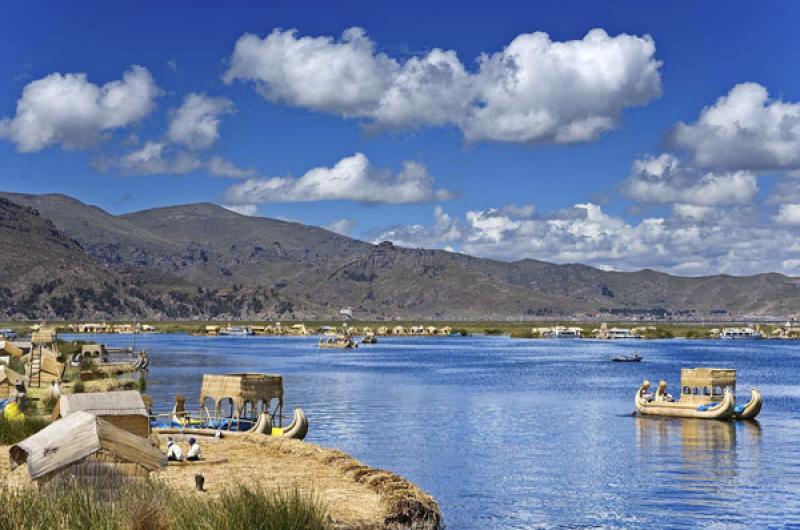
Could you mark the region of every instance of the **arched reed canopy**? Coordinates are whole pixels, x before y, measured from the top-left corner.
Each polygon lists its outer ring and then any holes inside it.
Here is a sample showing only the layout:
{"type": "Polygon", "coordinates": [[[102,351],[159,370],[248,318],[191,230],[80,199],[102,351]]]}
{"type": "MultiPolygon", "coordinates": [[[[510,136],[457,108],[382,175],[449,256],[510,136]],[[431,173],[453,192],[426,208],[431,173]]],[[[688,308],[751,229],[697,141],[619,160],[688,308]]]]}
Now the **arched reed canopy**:
{"type": "Polygon", "coordinates": [[[231,400],[232,417],[237,419],[247,415],[253,417],[262,412],[269,412],[280,424],[283,405],[283,388],[282,375],[250,373],[219,375],[211,374],[204,374],[200,396],[200,407],[205,408],[206,399],[211,398],[214,402],[215,416],[218,420],[221,416],[221,408],[224,400],[231,400]],[[270,412],[270,404],[273,400],[277,400],[274,410],[270,412]]]}
{"type": "Polygon", "coordinates": [[[728,387],[735,393],[736,387],[736,370],[730,369],[706,368],[697,368],[693,369],[681,369],[681,400],[694,403],[705,403],[722,401],[724,389],[728,387]]]}

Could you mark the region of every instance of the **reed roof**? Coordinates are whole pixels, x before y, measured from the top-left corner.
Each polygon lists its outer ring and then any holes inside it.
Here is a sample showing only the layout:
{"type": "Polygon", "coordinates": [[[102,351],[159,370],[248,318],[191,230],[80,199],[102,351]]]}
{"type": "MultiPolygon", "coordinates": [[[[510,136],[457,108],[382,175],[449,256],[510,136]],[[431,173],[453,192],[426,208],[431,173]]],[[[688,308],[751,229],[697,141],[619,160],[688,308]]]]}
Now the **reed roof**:
{"type": "Polygon", "coordinates": [[[12,470],[26,461],[31,479],[36,480],[76,462],[103,449],[112,454],[118,459],[137,464],[150,471],[156,470],[164,465],[165,457],[159,450],[152,446],[148,440],[130,433],[88,412],[79,411],[53,423],[31,436],[11,447],[9,453],[12,470]]]}
{"type": "Polygon", "coordinates": [[[42,328],[37,331],[33,332],[31,339],[32,344],[53,344],[56,340],[56,330],[49,328],[42,328]]]}
{"type": "Polygon", "coordinates": [[[20,357],[23,353],[22,349],[17,346],[12,342],[7,340],[0,340],[0,353],[4,353],[14,357],[20,357]]]}
{"type": "Polygon", "coordinates": [[[23,376],[4,365],[0,365],[0,383],[8,382],[9,384],[14,385],[20,380],[24,380],[23,376]]]}
{"type": "Polygon", "coordinates": [[[240,405],[246,401],[256,402],[260,400],[268,401],[277,398],[282,402],[283,396],[282,376],[273,374],[247,373],[218,375],[214,374],[204,374],[200,397],[201,404],[208,396],[217,401],[228,397],[240,405]]]}
{"type": "Polygon", "coordinates": [[[61,396],[58,404],[60,415],[66,417],[79,411],[89,412],[99,416],[110,416],[139,415],[148,417],[147,408],[139,392],[134,390],[119,391],[96,393],[65,394],[61,396]]]}
{"type": "Polygon", "coordinates": [[[736,384],[736,370],[732,369],[706,368],[696,368],[692,369],[681,369],[681,386],[700,387],[710,386],[711,387],[724,387],[731,386],[735,388],[736,384]]]}

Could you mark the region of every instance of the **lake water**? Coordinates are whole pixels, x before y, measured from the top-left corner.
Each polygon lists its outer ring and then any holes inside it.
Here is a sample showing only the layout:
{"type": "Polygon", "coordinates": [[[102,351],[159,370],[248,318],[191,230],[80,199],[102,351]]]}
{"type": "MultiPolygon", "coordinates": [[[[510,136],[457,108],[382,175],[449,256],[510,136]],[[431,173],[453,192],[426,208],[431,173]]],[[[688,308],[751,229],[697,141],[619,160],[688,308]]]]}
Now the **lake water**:
{"type": "MultiPolygon", "coordinates": [[[[198,397],[202,374],[250,371],[283,373],[287,406],[303,406],[311,422],[308,441],[344,450],[369,465],[396,471],[437,497],[449,529],[621,527],[628,528],[751,528],[800,527],[800,343],[785,341],[634,341],[518,340],[499,337],[391,338],[353,350],[319,350],[315,338],[214,338],[177,335],[139,335],[136,346],[147,349],[152,360],[148,388],[159,410],[171,410],[176,392],[188,396],[190,405],[198,397]],[[758,423],[632,417],[633,397],[643,378],[666,378],[677,395],[681,367],[730,367],[738,370],[739,401],[749,400],[749,388],[756,385],[766,398],[758,423]],[[611,355],[642,352],[643,363],[623,364],[609,362],[611,355]]],[[[111,346],[130,346],[130,336],[108,335],[95,337],[111,346]]]]}

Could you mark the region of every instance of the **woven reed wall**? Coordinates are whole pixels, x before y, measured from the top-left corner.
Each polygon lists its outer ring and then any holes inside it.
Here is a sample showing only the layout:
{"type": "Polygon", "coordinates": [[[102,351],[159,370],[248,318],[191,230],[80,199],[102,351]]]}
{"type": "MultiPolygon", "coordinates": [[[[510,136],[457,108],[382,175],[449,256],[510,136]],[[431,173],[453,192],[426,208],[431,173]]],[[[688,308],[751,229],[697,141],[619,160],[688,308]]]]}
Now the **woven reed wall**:
{"type": "Polygon", "coordinates": [[[79,461],[48,474],[36,481],[40,489],[57,488],[76,486],[88,487],[93,489],[104,496],[111,497],[118,493],[126,481],[146,479],[149,475],[149,470],[137,464],[125,461],[111,453],[101,449],[79,461]]]}
{"type": "Polygon", "coordinates": [[[115,426],[125,430],[131,433],[144,438],[148,437],[150,433],[149,418],[139,415],[99,415],[99,417],[115,426]]]}

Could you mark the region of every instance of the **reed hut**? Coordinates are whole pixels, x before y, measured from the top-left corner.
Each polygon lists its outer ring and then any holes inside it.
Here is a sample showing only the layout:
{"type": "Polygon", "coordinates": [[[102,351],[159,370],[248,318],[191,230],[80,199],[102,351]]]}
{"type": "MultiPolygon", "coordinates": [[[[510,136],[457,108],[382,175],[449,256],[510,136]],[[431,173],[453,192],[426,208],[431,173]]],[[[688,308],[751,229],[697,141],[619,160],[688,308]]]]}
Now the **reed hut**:
{"type": "Polygon", "coordinates": [[[231,418],[238,419],[245,415],[256,416],[262,412],[269,412],[271,401],[276,400],[275,408],[273,414],[279,421],[282,414],[283,400],[282,375],[251,373],[218,375],[214,374],[204,374],[200,395],[200,403],[201,409],[206,409],[205,401],[210,398],[214,404],[214,417],[218,419],[222,418],[222,405],[225,400],[229,400],[231,404],[231,418]]]}
{"type": "Polygon", "coordinates": [[[385,326],[382,326],[377,328],[376,333],[377,335],[384,336],[388,334],[389,332],[389,328],[385,326]]]}
{"type": "Polygon", "coordinates": [[[130,390],[113,392],[93,393],[67,394],[61,396],[53,411],[53,418],[57,419],[67,417],[80,411],[90,413],[126,431],[141,437],[148,437],[150,433],[150,427],[148,411],[147,407],[138,391],[130,390]]]}
{"type": "Polygon", "coordinates": [[[63,376],[65,365],[57,360],[56,353],[48,349],[37,350],[35,346],[30,355],[29,361],[26,365],[26,373],[31,387],[49,386],[54,381],[61,380],[63,376]]]}
{"type": "Polygon", "coordinates": [[[5,399],[9,398],[15,390],[15,386],[19,380],[24,380],[24,377],[20,374],[3,365],[0,365],[0,399],[5,399]]]}
{"type": "Polygon", "coordinates": [[[441,335],[450,335],[452,332],[452,328],[449,326],[445,326],[441,328],[440,328],[438,332],[441,335]]]}
{"type": "Polygon", "coordinates": [[[107,354],[106,346],[102,344],[92,343],[94,344],[86,344],[81,347],[81,353],[82,357],[94,358],[98,358],[102,357],[107,354]]]}
{"type": "Polygon", "coordinates": [[[165,456],[147,440],[123,430],[88,412],[79,411],[49,425],[37,433],[10,448],[9,455],[11,470],[26,462],[31,479],[41,488],[59,488],[76,485],[93,488],[102,494],[115,495],[126,481],[147,478],[151,472],[165,465],[165,456]]]}
{"type": "Polygon", "coordinates": [[[20,358],[23,354],[23,350],[17,346],[13,342],[6,340],[0,340],[0,356],[7,356],[11,358],[20,358]]]}
{"type": "Polygon", "coordinates": [[[398,325],[393,328],[392,329],[392,335],[406,335],[407,333],[406,328],[398,325]]]}

